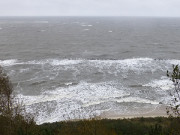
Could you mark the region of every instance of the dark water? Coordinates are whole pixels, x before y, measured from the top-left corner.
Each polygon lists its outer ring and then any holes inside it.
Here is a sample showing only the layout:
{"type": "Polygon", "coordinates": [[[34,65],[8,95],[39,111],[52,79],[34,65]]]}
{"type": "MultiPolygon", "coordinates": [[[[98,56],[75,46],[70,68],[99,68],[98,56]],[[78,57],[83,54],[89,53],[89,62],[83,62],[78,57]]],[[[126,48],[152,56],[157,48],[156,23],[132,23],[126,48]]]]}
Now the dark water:
{"type": "Polygon", "coordinates": [[[115,111],[120,114],[134,114],[134,115],[152,110],[158,106],[160,102],[166,104],[170,99],[169,94],[169,90],[173,88],[172,84],[166,76],[166,70],[171,70],[172,64],[180,64],[180,18],[150,18],[106,17],[43,17],[32,18],[21,17],[7,18],[0,18],[0,64],[5,68],[13,83],[16,91],[19,97],[23,98],[24,102],[27,106],[27,111],[37,113],[37,122],[41,123],[46,122],[50,122],[77,117],[82,118],[101,114],[102,112],[115,111]]]}

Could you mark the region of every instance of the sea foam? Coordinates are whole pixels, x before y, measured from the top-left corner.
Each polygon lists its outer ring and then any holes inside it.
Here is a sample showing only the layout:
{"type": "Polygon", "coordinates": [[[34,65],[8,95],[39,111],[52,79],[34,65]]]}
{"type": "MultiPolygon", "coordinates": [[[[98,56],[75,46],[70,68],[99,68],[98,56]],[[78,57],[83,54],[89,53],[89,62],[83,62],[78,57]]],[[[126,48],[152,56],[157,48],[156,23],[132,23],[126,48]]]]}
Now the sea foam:
{"type": "Polygon", "coordinates": [[[21,98],[26,106],[26,110],[29,112],[38,114],[36,118],[37,123],[40,124],[46,122],[53,122],[68,119],[69,116],[71,119],[79,117],[72,115],[78,114],[82,114],[82,117],[87,117],[95,113],[98,115],[109,109],[126,104],[135,104],[135,106],[139,104],[158,105],[161,100],[164,104],[164,95],[166,95],[168,90],[173,88],[171,81],[166,77],[158,77],[157,72],[166,73],[166,71],[172,69],[172,63],[178,63],[179,60],[158,60],[150,58],[134,58],[119,60],[110,60],[106,59],[102,60],[98,59],[97,60],[87,59],[60,59],[56,58],[54,59],[47,59],[26,61],[13,59],[0,61],[0,65],[6,68],[9,74],[13,70],[12,78],[18,78],[18,85],[17,90],[21,89],[21,91],[28,91],[33,93],[33,90],[41,88],[39,95],[23,95],[21,92],[18,97],[21,98]],[[140,84],[140,87],[129,87],[129,80],[136,84],[140,84]],[[148,75],[153,76],[155,71],[156,78],[148,78],[148,75]],[[142,74],[143,80],[138,78],[134,79],[138,76],[140,78],[142,74]],[[157,98],[155,94],[162,97],[161,99],[157,98]],[[122,77],[126,74],[126,78],[122,77]],[[80,109],[81,113],[77,113],[80,109]],[[47,82],[45,83],[39,83],[41,82],[47,82]],[[150,93],[154,92],[154,94],[150,93]]]}
{"type": "Polygon", "coordinates": [[[0,65],[3,66],[11,66],[17,64],[16,62],[18,61],[15,59],[10,59],[8,60],[0,60],[0,65]]]}
{"type": "Polygon", "coordinates": [[[142,86],[149,86],[153,88],[155,88],[159,90],[172,90],[170,89],[174,88],[173,82],[168,78],[163,76],[163,78],[162,76],[160,80],[155,79],[157,80],[153,80],[149,83],[142,86]]]}

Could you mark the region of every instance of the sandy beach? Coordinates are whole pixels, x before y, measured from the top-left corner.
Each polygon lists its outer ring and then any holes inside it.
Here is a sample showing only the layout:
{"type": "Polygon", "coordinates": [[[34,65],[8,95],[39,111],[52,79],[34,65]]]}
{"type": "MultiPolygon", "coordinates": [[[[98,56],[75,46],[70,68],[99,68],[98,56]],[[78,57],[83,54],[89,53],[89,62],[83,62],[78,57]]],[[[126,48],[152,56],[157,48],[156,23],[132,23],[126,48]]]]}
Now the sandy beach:
{"type": "Polygon", "coordinates": [[[144,111],[131,114],[130,113],[126,114],[121,114],[117,112],[119,111],[113,112],[115,111],[109,111],[105,112],[100,115],[100,118],[115,119],[119,119],[130,118],[145,117],[168,117],[168,116],[166,112],[166,106],[162,105],[160,105],[155,108],[155,109],[144,112],[144,111]]]}

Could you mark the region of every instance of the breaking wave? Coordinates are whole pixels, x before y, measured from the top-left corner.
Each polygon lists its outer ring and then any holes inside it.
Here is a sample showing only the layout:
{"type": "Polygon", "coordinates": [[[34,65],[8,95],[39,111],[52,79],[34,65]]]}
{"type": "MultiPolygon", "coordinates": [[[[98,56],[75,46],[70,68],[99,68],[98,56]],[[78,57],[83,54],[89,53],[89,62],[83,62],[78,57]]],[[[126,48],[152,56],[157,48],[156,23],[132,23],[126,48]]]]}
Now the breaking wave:
{"type": "Polygon", "coordinates": [[[163,77],[162,76],[160,80],[158,80],[156,79],[151,81],[150,83],[143,85],[144,86],[149,86],[153,88],[159,88],[159,90],[169,90],[173,88],[174,88],[173,82],[168,78],[164,76],[163,77]]]}
{"type": "Polygon", "coordinates": [[[16,65],[18,60],[14,59],[11,59],[7,60],[0,60],[0,65],[3,66],[11,66],[16,65]]]}
{"type": "Polygon", "coordinates": [[[109,68],[114,66],[116,68],[120,67],[119,68],[131,70],[140,70],[144,68],[150,68],[153,70],[159,69],[166,68],[172,65],[173,64],[180,64],[180,60],[160,60],[149,58],[130,58],[132,59],[116,60],[96,60],[78,59],[54,59],[36,60],[23,62],[20,60],[15,59],[5,60],[0,60],[0,64],[3,66],[23,65],[34,64],[40,64],[38,65],[48,64],[54,66],[69,66],[77,64],[81,64],[91,66],[102,68],[109,68]],[[163,67],[164,66],[166,67],[163,67]]]}
{"type": "Polygon", "coordinates": [[[33,113],[37,114],[36,120],[38,124],[46,122],[53,122],[68,119],[78,118],[77,114],[81,114],[84,119],[84,117],[88,118],[91,114],[99,115],[104,112],[110,110],[114,110],[118,107],[125,112],[124,104],[131,105],[135,108],[140,107],[142,103],[144,108],[145,108],[151,105],[156,107],[161,101],[161,104],[166,104],[169,99],[167,96],[169,90],[173,88],[172,82],[166,77],[163,77],[167,70],[172,70],[172,64],[179,64],[180,60],[160,60],[149,58],[130,58],[132,59],[116,60],[99,60],[77,59],[50,59],[26,61],[13,59],[7,60],[0,60],[0,65],[4,67],[10,76],[14,84],[18,84],[15,87],[17,92],[19,93],[18,97],[23,100],[27,111],[33,113]]]}
{"type": "Polygon", "coordinates": [[[82,82],[74,86],[70,86],[66,88],[61,88],[61,87],[54,90],[44,91],[41,95],[37,96],[29,96],[19,95],[18,94],[19,98],[23,99],[24,103],[27,107],[27,110],[32,113],[38,113],[38,118],[37,116],[36,121],[40,124],[46,122],[52,122],[56,121],[65,120],[64,116],[65,117],[71,117],[71,119],[77,118],[76,114],[80,112],[77,111],[81,111],[81,118],[84,117],[89,117],[92,113],[97,115],[108,109],[105,105],[111,102],[118,103],[127,103],[131,102],[135,103],[150,104],[155,105],[159,104],[159,102],[147,99],[145,99],[137,97],[130,97],[130,93],[122,86],[121,89],[117,89],[116,86],[117,85],[115,82],[99,83],[92,83],[82,82]],[[66,116],[67,114],[73,116],[66,116]]]}

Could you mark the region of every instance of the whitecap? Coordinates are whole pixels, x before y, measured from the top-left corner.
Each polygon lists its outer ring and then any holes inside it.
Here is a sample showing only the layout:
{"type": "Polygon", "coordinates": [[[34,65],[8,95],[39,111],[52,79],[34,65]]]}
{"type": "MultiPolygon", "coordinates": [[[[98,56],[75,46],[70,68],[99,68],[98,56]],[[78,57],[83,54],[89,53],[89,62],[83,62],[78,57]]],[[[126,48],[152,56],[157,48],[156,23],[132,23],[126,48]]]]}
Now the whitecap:
{"type": "Polygon", "coordinates": [[[40,30],[41,32],[45,32],[47,30],[40,30]]]}
{"type": "Polygon", "coordinates": [[[31,69],[29,68],[23,68],[22,70],[21,68],[19,72],[22,73],[27,72],[31,69]]]}
{"type": "Polygon", "coordinates": [[[16,62],[19,60],[15,59],[11,59],[7,60],[0,60],[0,65],[3,66],[12,66],[18,63],[16,62]]]}
{"type": "Polygon", "coordinates": [[[173,65],[180,65],[180,60],[177,60],[173,59],[171,60],[166,60],[166,63],[173,65]]]}
{"type": "Polygon", "coordinates": [[[44,64],[49,64],[53,66],[58,66],[63,65],[61,66],[66,65],[70,65],[79,64],[83,62],[83,60],[78,59],[78,60],[64,59],[48,59],[44,60],[38,60],[40,61],[35,60],[22,63],[23,64],[32,64],[36,65],[37,63],[37,65],[41,64],[39,65],[44,64]]]}
{"type": "Polygon", "coordinates": [[[160,68],[155,64],[153,62],[154,60],[150,58],[132,58],[132,59],[116,60],[90,60],[89,62],[91,65],[92,66],[102,69],[106,69],[115,68],[116,70],[116,72],[121,72],[121,70],[127,71],[132,70],[138,72],[136,73],[140,73],[147,70],[151,69],[152,71],[158,68],[160,68]],[[149,67],[152,66],[152,68],[149,67]],[[154,68],[155,67],[157,68],[154,68]]]}
{"type": "Polygon", "coordinates": [[[47,60],[43,60],[37,61],[38,60],[35,60],[31,61],[23,62],[20,64],[31,64],[29,65],[33,64],[31,65],[37,65],[46,64],[47,62],[47,60]]]}
{"type": "Polygon", "coordinates": [[[145,99],[138,97],[126,97],[128,98],[124,98],[116,100],[115,101],[119,103],[126,102],[130,102],[141,103],[152,104],[156,105],[160,103],[155,101],[154,101],[146,99],[145,99]]]}
{"type": "Polygon", "coordinates": [[[36,60],[18,63],[16,64],[41,64],[39,65],[49,64],[53,66],[65,66],[71,69],[71,67],[74,71],[74,67],[71,65],[77,65],[76,70],[80,70],[80,68],[85,67],[89,67],[97,68],[100,70],[108,70],[108,71],[116,74],[123,71],[124,73],[129,71],[130,69],[138,74],[139,74],[146,71],[154,72],[158,70],[165,71],[169,70],[171,66],[168,61],[164,60],[155,60],[151,58],[130,58],[132,59],[114,60],[94,60],[76,59],[54,59],[36,60]],[[81,65],[81,66],[79,65],[80,63],[81,65]]]}
{"type": "Polygon", "coordinates": [[[116,83],[114,82],[94,83],[80,82],[79,84],[75,85],[67,85],[69,86],[64,88],[62,87],[57,88],[54,90],[48,90],[44,91],[41,95],[33,96],[17,95],[24,100],[24,104],[26,105],[27,109],[28,112],[32,112],[37,111],[38,107],[48,106],[49,108],[53,108],[52,112],[50,113],[46,107],[42,108],[41,112],[38,112],[39,114],[36,119],[38,123],[51,122],[57,121],[64,120],[63,115],[69,115],[73,113],[75,111],[79,111],[80,107],[84,113],[81,115],[90,115],[93,110],[89,110],[89,106],[95,105],[99,103],[111,101],[113,99],[117,97],[122,97],[128,95],[129,95],[129,93],[124,91],[125,90],[124,88],[120,89],[116,89],[116,83]],[[86,113],[88,109],[89,113],[86,113]],[[81,107],[85,107],[84,109],[81,107]]]}
{"type": "MultiPolygon", "coordinates": [[[[130,97],[129,88],[125,88],[120,84],[116,82],[105,82],[93,83],[82,81],[77,84],[70,82],[64,83],[64,85],[60,87],[48,90],[43,91],[40,95],[31,96],[27,96],[23,95],[21,96],[24,100],[25,105],[27,105],[27,110],[30,112],[34,112],[40,107],[45,107],[39,109],[39,115],[37,119],[37,123],[51,122],[63,120],[63,115],[71,114],[76,111],[81,107],[83,112],[82,115],[87,115],[91,114],[86,112],[88,111],[95,112],[95,110],[88,110],[96,107],[100,107],[102,104],[118,102],[118,103],[129,102],[149,104],[155,105],[159,104],[159,102],[146,98],[134,97],[130,97]],[[49,112],[50,108],[53,111],[49,112]]],[[[131,70],[137,74],[138,73],[149,71],[158,71],[160,70],[164,72],[171,67],[171,62],[175,60],[157,60],[150,58],[133,58],[118,60],[102,60],[68,59],[59,59],[48,59],[29,61],[20,63],[16,62],[13,64],[50,64],[46,66],[49,68],[50,66],[50,72],[52,68],[56,70],[67,70],[65,69],[76,71],[80,74],[87,71],[95,69],[100,72],[103,73],[107,72],[111,74],[119,73],[123,73],[123,75],[127,73],[131,70]]],[[[161,90],[167,90],[173,87],[170,80],[166,77],[162,77],[162,78],[150,81],[149,83],[142,85],[142,86],[155,88],[161,92],[161,90]]],[[[105,111],[102,109],[100,108],[99,111],[105,111]]]]}
{"type": "Polygon", "coordinates": [[[147,86],[161,90],[172,90],[170,89],[174,88],[173,82],[168,78],[164,76],[163,77],[162,76],[160,80],[158,80],[156,79],[151,81],[150,83],[149,83],[142,86],[147,86]]]}
{"type": "Polygon", "coordinates": [[[74,60],[66,59],[60,60],[52,59],[54,60],[49,60],[50,64],[54,66],[63,65],[70,65],[79,64],[83,62],[83,60],[74,60]]]}
{"type": "Polygon", "coordinates": [[[84,31],[89,31],[89,29],[84,29],[84,31]]]}

